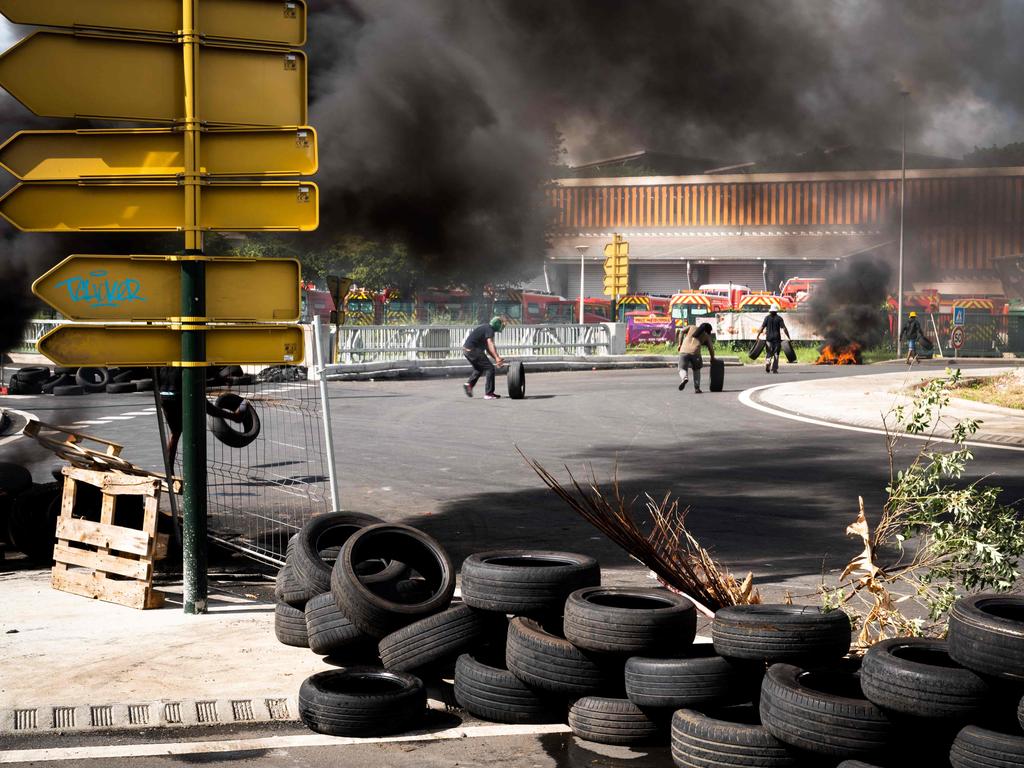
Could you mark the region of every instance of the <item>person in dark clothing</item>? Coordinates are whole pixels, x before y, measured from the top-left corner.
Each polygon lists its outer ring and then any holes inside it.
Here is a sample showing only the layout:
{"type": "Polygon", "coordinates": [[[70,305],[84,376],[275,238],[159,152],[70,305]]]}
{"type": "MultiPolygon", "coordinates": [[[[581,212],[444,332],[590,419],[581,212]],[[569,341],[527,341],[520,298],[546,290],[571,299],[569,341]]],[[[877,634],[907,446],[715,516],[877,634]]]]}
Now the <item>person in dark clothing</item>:
{"type": "Polygon", "coordinates": [[[766,347],[766,357],[765,372],[778,373],[779,356],[781,351],[782,333],[784,332],[787,340],[792,340],[783,318],[778,314],[779,308],[777,304],[772,304],[769,311],[756,335],[755,339],[759,339],[762,333],[765,333],[766,347]]]}
{"type": "Polygon", "coordinates": [[[467,337],[464,343],[464,355],[473,367],[474,371],[467,382],[462,385],[467,397],[473,397],[473,388],[481,376],[485,376],[485,399],[489,400],[501,398],[495,392],[495,366],[500,367],[505,363],[497,352],[494,342],[494,334],[503,330],[504,324],[500,317],[495,316],[488,322],[475,327],[467,337]],[[488,355],[494,360],[493,365],[488,355]]]}
{"type": "MultiPolygon", "coordinates": [[[[178,367],[163,367],[158,370],[157,384],[160,397],[160,406],[168,427],[167,444],[167,453],[170,465],[173,466],[183,428],[182,377],[182,369],[178,367]]],[[[207,399],[205,408],[207,415],[222,418],[236,423],[243,422],[245,411],[249,406],[248,402],[243,400],[237,411],[221,409],[207,399]]]]}
{"type": "Polygon", "coordinates": [[[917,347],[919,343],[924,337],[923,329],[917,317],[916,311],[911,311],[907,321],[901,331],[901,338],[906,339],[908,349],[906,361],[906,365],[911,365],[915,362],[919,362],[917,351],[917,347]]]}

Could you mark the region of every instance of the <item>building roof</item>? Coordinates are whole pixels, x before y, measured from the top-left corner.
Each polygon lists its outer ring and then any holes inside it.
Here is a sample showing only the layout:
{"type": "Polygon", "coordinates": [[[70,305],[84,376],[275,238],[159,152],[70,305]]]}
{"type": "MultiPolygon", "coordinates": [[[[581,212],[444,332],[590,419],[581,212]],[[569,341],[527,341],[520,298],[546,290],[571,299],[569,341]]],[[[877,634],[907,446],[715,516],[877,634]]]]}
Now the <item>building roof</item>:
{"type": "Polygon", "coordinates": [[[722,161],[706,158],[700,158],[672,153],[642,150],[619,156],[601,159],[569,167],[565,172],[565,176],[580,178],[614,176],[657,175],[682,175],[703,173],[709,168],[722,165],[722,161]]]}
{"type": "MultiPolygon", "coordinates": [[[[623,232],[624,238],[629,242],[629,258],[635,262],[690,261],[696,263],[755,261],[834,261],[877,250],[896,242],[891,236],[878,233],[823,232],[780,232],[776,233],[700,232],[631,233],[623,232]]],[[[589,234],[553,238],[547,255],[551,260],[578,262],[580,256],[575,246],[587,245],[587,258],[603,257],[603,247],[612,240],[612,233],[589,234]]]]}

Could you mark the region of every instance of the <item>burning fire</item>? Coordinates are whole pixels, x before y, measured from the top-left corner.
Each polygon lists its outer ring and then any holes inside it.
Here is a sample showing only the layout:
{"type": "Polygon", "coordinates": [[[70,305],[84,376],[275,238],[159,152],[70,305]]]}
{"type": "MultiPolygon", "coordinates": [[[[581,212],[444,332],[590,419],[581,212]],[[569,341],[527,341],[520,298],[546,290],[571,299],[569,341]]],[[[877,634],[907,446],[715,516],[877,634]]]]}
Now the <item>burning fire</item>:
{"type": "Polygon", "coordinates": [[[816,362],[819,365],[858,365],[862,364],[861,350],[860,344],[852,343],[846,346],[834,348],[831,344],[826,344],[822,349],[816,362]]]}

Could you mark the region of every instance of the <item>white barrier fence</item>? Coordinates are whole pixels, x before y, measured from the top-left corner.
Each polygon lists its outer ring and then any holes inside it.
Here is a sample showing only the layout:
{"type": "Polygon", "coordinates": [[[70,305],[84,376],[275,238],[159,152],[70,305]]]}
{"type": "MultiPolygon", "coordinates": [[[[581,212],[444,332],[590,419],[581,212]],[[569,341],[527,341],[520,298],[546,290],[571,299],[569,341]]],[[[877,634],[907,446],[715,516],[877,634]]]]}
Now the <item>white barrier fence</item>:
{"type": "Polygon", "coordinates": [[[14,350],[19,352],[34,353],[36,350],[36,342],[43,336],[50,331],[63,324],[67,324],[67,320],[39,319],[32,319],[27,326],[24,333],[22,344],[20,349],[14,350]]]}

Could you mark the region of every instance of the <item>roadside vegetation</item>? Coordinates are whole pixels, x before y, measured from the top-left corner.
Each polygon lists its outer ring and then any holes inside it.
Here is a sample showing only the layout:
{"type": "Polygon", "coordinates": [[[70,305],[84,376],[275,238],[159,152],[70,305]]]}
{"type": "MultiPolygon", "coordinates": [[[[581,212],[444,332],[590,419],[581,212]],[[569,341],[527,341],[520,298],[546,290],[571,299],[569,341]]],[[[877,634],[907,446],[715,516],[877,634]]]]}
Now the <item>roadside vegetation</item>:
{"type": "Polygon", "coordinates": [[[965,379],[951,392],[956,397],[998,406],[1024,410],[1024,368],[1001,376],[965,379]]]}

